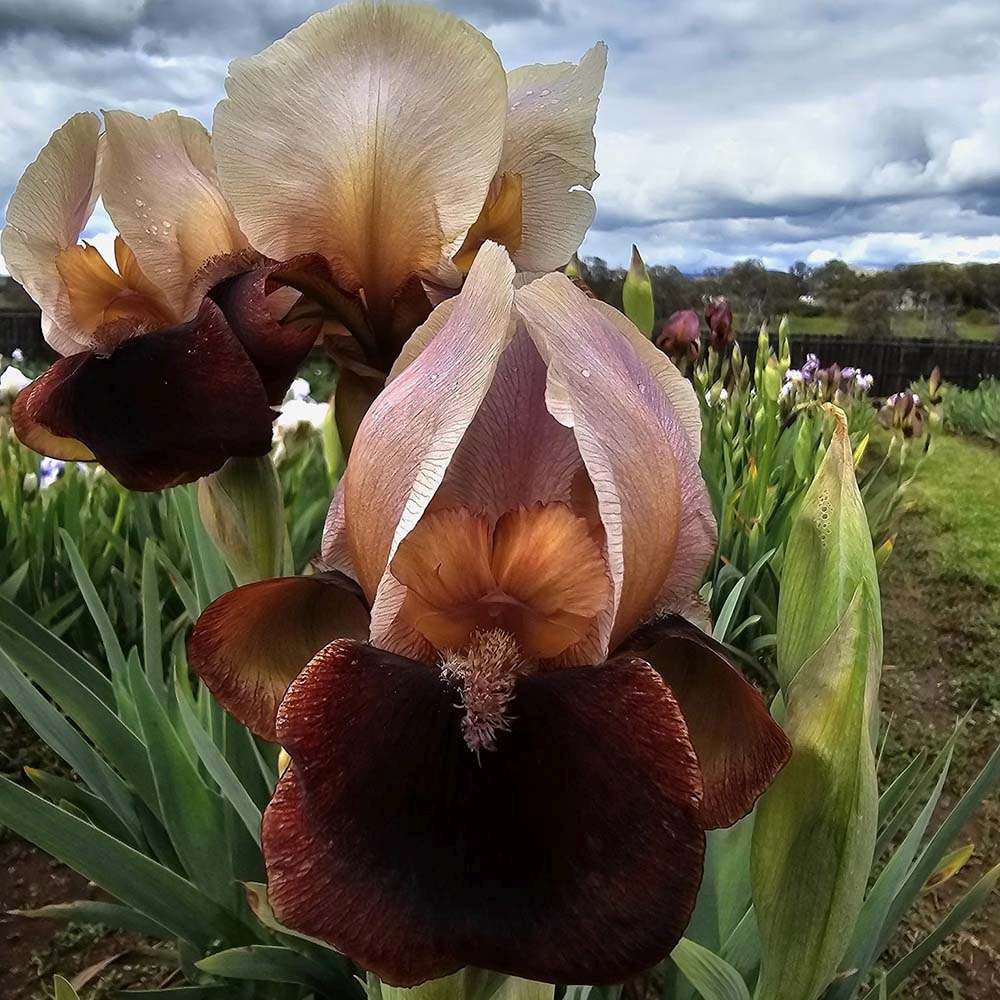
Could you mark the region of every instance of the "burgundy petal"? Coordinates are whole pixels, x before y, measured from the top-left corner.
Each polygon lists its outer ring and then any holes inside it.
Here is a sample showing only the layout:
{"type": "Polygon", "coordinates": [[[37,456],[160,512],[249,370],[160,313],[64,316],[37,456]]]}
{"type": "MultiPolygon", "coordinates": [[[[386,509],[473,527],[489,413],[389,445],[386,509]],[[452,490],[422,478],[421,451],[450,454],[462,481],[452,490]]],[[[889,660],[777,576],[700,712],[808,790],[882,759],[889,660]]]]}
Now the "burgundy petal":
{"type": "Polygon", "coordinates": [[[687,925],[701,878],[704,838],[697,816],[701,779],[677,704],[656,673],[641,661],[569,668],[519,679],[510,706],[510,729],[499,732],[496,749],[473,754],[462,739],[457,695],[434,668],[346,640],[329,645],[292,684],[279,710],[277,734],[293,760],[264,816],[263,841],[271,901],[278,920],[299,932],[321,938],[391,984],[412,985],[470,964],[546,982],[613,983],[651,966],[670,951],[687,925]]]}
{"type": "Polygon", "coordinates": [[[242,586],[219,597],[201,614],[188,639],[188,662],[222,706],[258,736],[274,741],[277,706],[290,683],[318,651],[337,638],[366,638],[368,630],[368,612],[359,596],[346,580],[342,582],[334,575],[269,579],[242,586]]]}
{"type": "Polygon", "coordinates": [[[281,286],[290,283],[295,288],[319,286],[332,282],[328,265],[320,255],[308,254],[283,262],[267,261],[246,272],[229,278],[212,289],[211,296],[222,309],[230,325],[257,369],[266,389],[269,402],[273,405],[281,403],[300,365],[314,345],[322,324],[322,315],[286,322],[272,313],[268,303],[268,296],[281,286]]]}
{"type": "Polygon", "coordinates": [[[260,456],[270,451],[273,416],[257,373],[217,307],[207,300],[194,320],[169,329],[133,335],[105,356],[92,351],[61,359],[19,396],[14,406],[14,424],[20,438],[30,444],[45,437],[38,431],[82,442],[125,487],[135,490],[155,490],[185,483],[217,470],[230,457],[260,456]]]}
{"type": "Polygon", "coordinates": [[[729,826],[747,814],[789,758],[792,749],[786,735],[770,715],[761,695],[732,664],[725,647],[681,617],[672,614],[637,631],[627,643],[628,651],[644,657],[659,673],[672,691],[684,715],[704,779],[704,798],[701,805],[701,817],[706,830],[729,826]]]}

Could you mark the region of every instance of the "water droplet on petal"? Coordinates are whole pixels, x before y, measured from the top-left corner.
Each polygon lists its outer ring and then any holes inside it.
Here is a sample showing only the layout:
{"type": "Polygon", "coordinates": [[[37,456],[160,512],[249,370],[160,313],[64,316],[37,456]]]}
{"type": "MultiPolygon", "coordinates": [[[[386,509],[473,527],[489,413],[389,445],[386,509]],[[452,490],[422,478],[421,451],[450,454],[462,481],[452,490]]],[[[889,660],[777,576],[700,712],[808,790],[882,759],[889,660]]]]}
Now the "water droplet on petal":
{"type": "Polygon", "coordinates": [[[542,96],[547,96],[552,92],[548,89],[544,89],[540,92],[542,96]]]}
{"type": "Polygon", "coordinates": [[[581,370],[581,375],[585,378],[589,378],[591,375],[590,369],[585,368],[581,370]]]}
{"type": "Polygon", "coordinates": [[[527,96],[532,96],[534,93],[534,91],[532,90],[527,90],[526,93],[527,96]]]}
{"type": "Polygon", "coordinates": [[[439,377],[438,373],[431,373],[429,377],[430,381],[433,383],[437,381],[439,377]]]}
{"type": "Polygon", "coordinates": [[[171,227],[172,223],[168,220],[163,220],[162,223],[164,229],[168,229],[171,227]]]}
{"type": "Polygon", "coordinates": [[[142,177],[141,175],[135,175],[135,179],[137,182],[141,182],[143,178],[142,177]]]}
{"type": "Polygon", "coordinates": [[[156,159],[161,159],[162,157],[162,153],[158,152],[154,153],[156,159]]]}
{"type": "Polygon", "coordinates": [[[135,205],[140,208],[144,206],[144,201],[136,197],[135,201],[135,205]]]}

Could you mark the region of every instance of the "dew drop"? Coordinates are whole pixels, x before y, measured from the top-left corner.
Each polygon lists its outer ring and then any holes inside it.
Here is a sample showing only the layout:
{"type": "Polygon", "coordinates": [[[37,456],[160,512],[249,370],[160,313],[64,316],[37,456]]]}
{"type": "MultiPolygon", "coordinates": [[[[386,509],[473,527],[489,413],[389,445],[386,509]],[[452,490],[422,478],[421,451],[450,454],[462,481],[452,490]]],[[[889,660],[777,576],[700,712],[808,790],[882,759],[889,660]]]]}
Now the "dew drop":
{"type": "Polygon", "coordinates": [[[144,201],[136,197],[135,201],[135,205],[140,208],[144,206],[144,201]]]}
{"type": "Polygon", "coordinates": [[[591,375],[590,369],[585,368],[581,370],[581,375],[585,378],[589,378],[591,375]]]}
{"type": "Polygon", "coordinates": [[[154,153],[156,159],[162,159],[162,153],[158,152],[154,153]]]}
{"type": "Polygon", "coordinates": [[[162,222],[162,225],[165,230],[170,228],[172,224],[169,220],[164,219],[162,222]]]}
{"type": "Polygon", "coordinates": [[[433,384],[437,381],[439,377],[438,373],[431,373],[429,377],[429,379],[433,384]]]}
{"type": "Polygon", "coordinates": [[[520,107],[520,101],[516,102],[514,102],[511,106],[512,110],[520,107]]]}
{"type": "Polygon", "coordinates": [[[142,177],[141,175],[135,175],[135,179],[137,182],[141,182],[143,178],[142,177]]]}
{"type": "Polygon", "coordinates": [[[157,227],[158,226],[152,225],[154,226],[150,226],[149,230],[148,230],[151,235],[157,235],[159,231],[157,227]]]}
{"type": "Polygon", "coordinates": [[[527,90],[526,93],[527,96],[532,96],[534,93],[534,91],[532,90],[527,90]]]}
{"type": "Polygon", "coordinates": [[[544,89],[540,92],[542,96],[547,96],[552,92],[548,89],[544,89]]]}

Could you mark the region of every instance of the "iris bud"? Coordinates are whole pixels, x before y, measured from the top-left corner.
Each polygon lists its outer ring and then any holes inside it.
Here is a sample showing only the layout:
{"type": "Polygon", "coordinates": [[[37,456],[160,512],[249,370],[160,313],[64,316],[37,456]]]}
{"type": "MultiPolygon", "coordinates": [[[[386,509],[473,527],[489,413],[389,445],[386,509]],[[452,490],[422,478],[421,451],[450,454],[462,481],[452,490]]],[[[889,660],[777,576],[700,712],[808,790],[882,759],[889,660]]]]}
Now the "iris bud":
{"type": "Polygon", "coordinates": [[[285,540],[284,514],[281,486],[270,456],[257,458],[232,458],[217,472],[198,481],[198,501],[201,518],[207,532],[222,554],[236,581],[239,585],[283,575],[285,540]]]}
{"type": "Polygon", "coordinates": [[[622,292],[624,312],[632,323],[648,337],[652,336],[654,320],[654,303],[651,282],[646,267],[636,246],[633,244],[631,263],[625,278],[622,292]]]}

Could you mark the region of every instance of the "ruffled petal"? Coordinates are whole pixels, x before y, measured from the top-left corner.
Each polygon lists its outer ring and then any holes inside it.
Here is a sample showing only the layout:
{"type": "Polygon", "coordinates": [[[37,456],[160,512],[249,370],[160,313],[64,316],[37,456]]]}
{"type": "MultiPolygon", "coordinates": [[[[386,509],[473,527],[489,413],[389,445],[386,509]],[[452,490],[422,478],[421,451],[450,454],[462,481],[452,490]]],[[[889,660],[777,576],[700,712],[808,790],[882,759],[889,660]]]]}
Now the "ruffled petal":
{"type": "Polygon", "coordinates": [[[581,57],[580,64],[528,65],[508,73],[509,109],[499,175],[509,174],[521,177],[522,197],[519,244],[511,247],[511,256],[519,271],[544,273],[564,266],[579,247],[594,217],[595,203],[588,191],[596,178],[594,125],[607,62],[607,47],[600,42],[581,57]]]}
{"type": "Polygon", "coordinates": [[[699,814],[706,829],[730,826],[748,813],[790,757],[791,746],[782,729],[771,716],[760,694],[732,664],[726,649],[708,635],[679,616],[669,616],[643,628],[626,643],[629,652],[641,656],[655,668],[673,692],[684,716],[703,776],[704,795],[699,814]]]}
{"type": "Polygon", "coordinates": [[[455,690],[426,666],[356,643],[338,642],[324,649],[292,684],[279,710],[277,735],[293,761],[265,814],[263,832],[269,899],[280,923],[327,942],[392,985],[411,985],[472,965],[546,982],[615,983],[653,965],[670,951],[687,925],[701,877],[704,840],[697,816],[701,777],[676,702],[655,673],[642,661],[568,669],[519,679],[512,696],[510,729],[499,733],[496,749],[474,754],[464,743],[455,690]]]}
{"type": "Polygon", "coordinates": [[[256,56],[232,63],[225,98],[216,109],[213,137],[223,185],[253,245],[278,260],[313,251],[328,257],[341,283],[352,291],[362,287],[373,315],[385,322],[395,295],[412,275],[436,271],[442,257],[451,256],[478,214],[499,161],[506,113],[506,82],[500,61],[488,40],[469,25],[441,11],[421,6],[346,4],[316,15],[256,56]]]}
{"type": "Polygon", "coordinates": [[[660,379],[640,356],[618,326],[563,275],[553,273],[520,288],[516,294],[516,306],[548,367],[546,403],[554,419],[572,428],[596,496],[607,540],[607,553],[614,589],[614,623],[603,648],[612,648],[652,611],[658,594],[670,578],[699,576],[705,569],[700,542],[694,555],[679,543],[687,503],[702,504],[708,512],[708,500],[691,446],[690,431],[660,379]],[[697,555],[698,565],[680,565],[678,559],[694,562],[697,555]]]}
{"type": "Polygon", "coordinates": [[[100,126],[98,117],[90,112],[73,116],[54,133],[35,161],[27,167],[8,204],[0,248],[10,274],[22,284],[41,309],[47,320],[44,327],[48,342],[59,354],[73,354],[92,346],[91,331],[81,328],[73,319],[66,286],[55,264],[60,253],[76,245],[99,194],[96,183],[100,126]]]}
{"type": "Polygon", "coordinates": [[[320,576],[269,579],[242,586],[216,599],[200,616],[187,641],[189,664],[224,708],[261,738],[274,741],[277,708],[289,684],[321,649],[337,638],[365,639],[368,631],[368,612],[358,594],[336,578],[320,576]]]}
{"type": "Polygon", "coordinates": [[[270,403],[275,406],[281,403],[300,366],[316,342],[322,323],[322,317],[314,316],[285,322],[283,316],[274,313],[270,296],[289,281],[305,284],[326,282],[329,278],[329,270],[323,258],[314,254],[283,262],[268,261],[219,283],[210,292],[211,297],[221,308],[231,328],[240,341],[261,377],[270,403]]]}
{"type": "Polygon", "coordinates": [[[373,603],[373,642],[377,642],[378,601],[375,595],[395,548],[417,523],[440,484],[455,451],[488,390],[500,357],[510,338],[513,266],[503,249],[489,243],[481,251],[450,316],[418,359],[378,397],[358,431],[344,479],[345,524],[352,563],[366,595],[373,603]]]}
{"type": "Polygon", "coordinates": [[[48,442],[60,450],[65,439],[76,440],[129,490],[156,490],[192,481],[218,469],[230,457],[261,456],[270,451],[273,416],[257,373],[215,304],[206,301],[196,319],[181,326],[129,338],[109,354],[87,352],[59,360],[17,397],[11,414],[15,430],[22,442],[45,453],[48,442]]]}
{"type": "Polygon", "coordinates": [[[106,152],[102,160],[100,176],[102,199],[118,231],[133,252],[147,277],[157,284],[179,317],[187,320],[197,312],[201,290],[192,290],[194,275],[212,258],[244,250],[246,241],[226,199],[221,193],[212,163],[210,138],[202,125],[171,110],[147,119],[123,110],[105,112],[106,152]]]}

